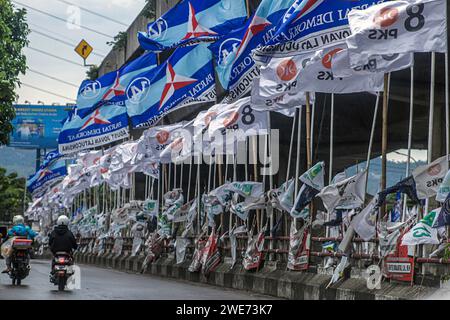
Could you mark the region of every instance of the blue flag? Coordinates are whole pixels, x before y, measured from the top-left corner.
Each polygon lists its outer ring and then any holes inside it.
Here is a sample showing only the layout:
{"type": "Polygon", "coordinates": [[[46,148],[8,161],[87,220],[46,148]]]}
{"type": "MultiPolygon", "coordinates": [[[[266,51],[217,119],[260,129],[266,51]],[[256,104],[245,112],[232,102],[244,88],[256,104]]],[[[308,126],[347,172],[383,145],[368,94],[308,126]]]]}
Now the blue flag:
{"type": "Polygon", "coordinates": [[[80,117],[84,117],[89,114],[101,105],[108,105],[112,104],[124,106],[126,98],[125,89],[128,85],[131,79],[138,74],[145,72],[154,68],[157,66],[157,61],[156,54],[152,53],[147,53],[123,66],[118,70],[106,74],[96,80],[87,80],[83,81],[79,89],[77,100],[77,113],[80,117]]]}
{"type": "Polygon", "coordinates": [[[433,228],[437,228],[442,227],[448,225],[450,225],[450,193],[449,193],[441,208],[441,210],[436,220],[433,225],[433,228]]]}
{"type": "Polygon", "coordinates": [[[227,103],[232,103],[245,95],[251,90],[252,80],[259,76],[259,71],[252,57],[252,50],[261,45],[265,45],[270,39],[278,22],[282,19],[286,11],[292,4],[295,0],[281,0],[277,1],[269,0],[263,0],[252,17],[247,21],[246,25],[228,34],[209,47],[214,54],[216,61],[216,69],[218,76],[223,88],[230,91],[224,102],[227,103]]]}
{"type": "Polygon", "coordinates": [[[45,155],[41,168],[42,167],[46,167],[48,166],[55,161],[62,158],[62,156],[59,152],[58,150],[53,150],[49,152],[45,155]]]}
{"type": "Polygon", "coordinates": [[[284,17],[277,26],[270,41],[265,46],[261,47],[256,50],[255,58],[267,56],[291,56],[300,53],[311,52],[330,45],[345,41],[345,38],[351,34],[348,24],[348,14],[351,9],[365,9],[373,5],[384,2],[383,0],[296,0],[289,9],[284,17]]]}
{"type": "Polygon", "coordinates": [[[396,222],[400,221],[402,213],[402,196],[401,192],[397,192],[396,196],[396,200],[394,206],[391,211],[391,222],[396,222]]]}
{"type": "Polygon", "coordinates": [[[82,118],[76,115],[66,121],[59,135],[58,141],[59,145],[59,152],[64,155],[76,153],[80,151],[90,149],[114,142],[129,137],[128,120],[125,107],[121,106],[110,105],[108,106],[102,106],[92,112],[89,116],[82,118]]]}
{"type": "Polygon", "coordinates": [[[216,102],[216,96],[214,70],[211,53],[205,44],[199,44],[195,46],[184,47],[176,49],[166,62],[155,69],[137,76],[130,84],[126,90],[128,98],[126,102],[127,110],[129,116],[133,127],[143,127],[150,126],[156,123],[165,115],[178,108],[187,106],[198,103],[211,102],[216,102]]]}
{"type": "Polygon", "coordinates": [[[67,171],[66,164],[64,160],[56,160],[51,163],[46,165],[42,165],[38,171],[33,175],[28,178],[27,183],[27,188],[29,192],[36,196],[38,194],[44,192],[47,187],[56,182],[60,180],[67,175],[67,171]]]}
{"type": "Polygon", "coordinates": [[[146,33],[140,32],[138,37],[141,47],[147,50],[156,52],[175,47],[195,44],[199,42],[209,42],[214,41],[233,30],[243,25],[247,16],[245,0],[182,0],[175,6],[161,17],[148,25],[146,33]]]}

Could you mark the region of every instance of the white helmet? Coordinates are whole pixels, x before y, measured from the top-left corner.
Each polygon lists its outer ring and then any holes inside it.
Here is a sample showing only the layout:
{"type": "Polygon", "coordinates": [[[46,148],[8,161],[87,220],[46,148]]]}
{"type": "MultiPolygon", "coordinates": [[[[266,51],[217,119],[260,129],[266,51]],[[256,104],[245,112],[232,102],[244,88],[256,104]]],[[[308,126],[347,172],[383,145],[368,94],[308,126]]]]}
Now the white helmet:
{"type": "Polygon", "coordinates": [[[69,218],[66,216],[64,215],[60,215],[62,216],[59,216],[57,220],[57,224],[58,226],[63,225],[68,226],[69,224],[69,218]]]}
{"type": "Polygon", "coordinates": [[[21,215],[17,215],[13,217],[13,223],[14,225],[23,224],[24,222],[24,217],[21,215]]]}

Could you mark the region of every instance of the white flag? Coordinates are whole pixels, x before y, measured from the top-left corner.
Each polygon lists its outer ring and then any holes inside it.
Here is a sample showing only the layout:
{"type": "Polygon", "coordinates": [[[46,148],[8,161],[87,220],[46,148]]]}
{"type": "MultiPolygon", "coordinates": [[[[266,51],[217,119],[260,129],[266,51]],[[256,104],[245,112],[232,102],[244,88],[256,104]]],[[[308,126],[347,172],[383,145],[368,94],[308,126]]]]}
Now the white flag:
{"type": "Polygon", "coordinates": [[[446,52],[447,48],[446,5],[446,0],[410,0],[408,1],[391,1],[369,7],[365,10],[352,10],[348,15],[349,24],[352,34],[347,40],[350,53],[368,55],[391,54],[413,52],[446,52]]]}
{"type": "Polygon", "coordinates": [[[339,77],[350,77],[356,75],[369,75],[377,72],[380,73],[387,73],[402,70],[411,67],[413,63],[413,53],[386,55],[378,55],[368,56],[352,54],[352,60],[351,62],[348,49],[344,49],[344,50],[337,52],[332,59],[332,71],[334,76],[339,77]]]}
{"type": "Polygon", "coordinates": [[[300,70],[297,80],[297,89],[303,91],[310,91],[326,93],[344,93],[383,91],[384,78],[383,74],[376,73],[368,75],[362,75],[356,74],[350,77],[336,77],[333,73],[333,56],[346,48],[346,44],[341,44],[317,51],[310,61],[306,63],[302,70],[300,70]]]}
{"type": "Polygon", "coordinates": [[[331,213],[335,209],[351,209],[360,207],[364,203],[365,193],[366,171],[363,171],[351,177],[334,184],[328,186],[322,189],[322,190],[317,196],[321,198],[327,211],[331,213]]]}
{"type": "Polygon", "coordinates": [[[402,245],[407,245],[430,244],[439,244],[438,233],[438,229],[432,227],[437,219],[439,215],[441,208],[439,208],[432,211],[426,216],[418,223],[407,233],[403,236],[402,241],[402,245]]]}
{"type": "Polygon", "coordinates": [[[443,181],[439,187],[438,192],[436,197],[436,201],[443,202],[445,201],[450,191],[450,171],[448,171],[443,181]]]}
{"type": "Polygon", "coordinates": [[[376,219],[378,212],[378,207],[376,206],[378,201],[378,197],[376,195],[369,204],[358,214],[352,219],[351,225],[355,231],[360,237],[366,241],[371,240],[375,236],[376,232],[376,219]]]}
{"type": "Polygon", "coordinates": [[[312,167],[303,174],[300,176],[299,180],[305,184],[306,184],[320,191],[324,188],[324,171],[325,163],[323,162],[319,162],[312,167]]]}
{"type": "Polygon", "coordinates": [[[449,169],[447,155],[437,159],[430,164],[418,167],[413,171],[413,176],[416,183],[417,194],[419,199],[425,199],[436,195],[440,185],[443,181],[445,176],[449,169]]]}
{"type": "Polygon", "coordinates": [[[224,105],[222,109],[218,111],[217,116],[209,123],[208,132],[209,137],[214,138],[213,143],[217,149],[225,143],[227,144],[242,140],[246,137],[257,135],[267,134],[268,125],[267,122],[267,113],[265,112],[254,110],[249,97],[248,97],[229,105],[224,105]]]}
{"type": "Polygon", "coordinates": [[[172,162],[177,163],[182,162],[187,159],[192,155],[194,141],[193,140],[194,130],[193,121],[186,123],[180,128],[175,129],[171,133],[171,138],[172,142],[168,144],[160,154],[160,163],[167,163],[172,162]]]}

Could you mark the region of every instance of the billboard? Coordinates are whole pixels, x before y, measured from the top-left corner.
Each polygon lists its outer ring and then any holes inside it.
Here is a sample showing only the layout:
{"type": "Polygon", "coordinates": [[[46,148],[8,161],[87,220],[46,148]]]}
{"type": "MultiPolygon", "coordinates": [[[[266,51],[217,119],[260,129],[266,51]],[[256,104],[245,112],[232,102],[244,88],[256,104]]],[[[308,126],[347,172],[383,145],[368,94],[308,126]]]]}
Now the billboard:
{"type": "Polygon", "coordinates": [[[12,133],[10,136],[10,142],[9,146],[20,148],[35,148],[49,149],[58,147],[58,136],[62,126],[62,122],[67,116],[67,112],[73,107],[60,106],[34,105],[30,105],[14,105],[16,116],[13,120],[12,124],[14,128],[12,133]]]}

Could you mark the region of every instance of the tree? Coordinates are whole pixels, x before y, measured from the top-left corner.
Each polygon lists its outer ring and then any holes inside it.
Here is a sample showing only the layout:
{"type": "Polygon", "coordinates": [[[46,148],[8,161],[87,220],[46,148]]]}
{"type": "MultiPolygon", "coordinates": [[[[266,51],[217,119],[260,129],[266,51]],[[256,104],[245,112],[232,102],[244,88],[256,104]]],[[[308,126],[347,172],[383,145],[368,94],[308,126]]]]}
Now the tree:
{"type": "MultiPolygon", "coordinates": [[[[0,221],[10,221],[14,215],[23,214],[24,202],[25,182],[26,182],[25,178],[19,178],[17,173],[6,174],[6,169],[0,167],[0,221]]],[[[30,199],[28,192],[25,200],[27,204],[30,199]]]]}
{"type": "Polygon", "coordinates": [[[99,75],[99,67],[96,65],[92,65],[87,72],[86,70],[86,75],[88,80],[92,80],[93,81],[97,79],[99,75]]]}
{"type": "Polygon", "coordinates": [[[146,5],[144,8],[144,13],[143,13],[145,17],[151,20],[155,20],[156,18],[156,0],[146,0],[146,5]]]}
{"type": "Polygon", "coordinates": [[[116,50],[125,49],[127,45],[127,41],[128,37],[127,32],[120,31],[116,36],[115,36],[113,41],[111,41],[107,42],[108,45],[113,46],[113,49],[116,50]]]}
{"type": "Polygon", "coordinates": [[[30,31],[25,21],[26,9],[17,9],[13,7],[10,0],[0,0],[0,146],[9,143],[9,135],[13,128],[11,122],[15,116],[13,104],[17,97],[15,90],[17,86],[20,86],[19,74],[25,74],[26,68],[26,58],[22,51],[24,47],[28,45],[27,37],[30,31]]]}

